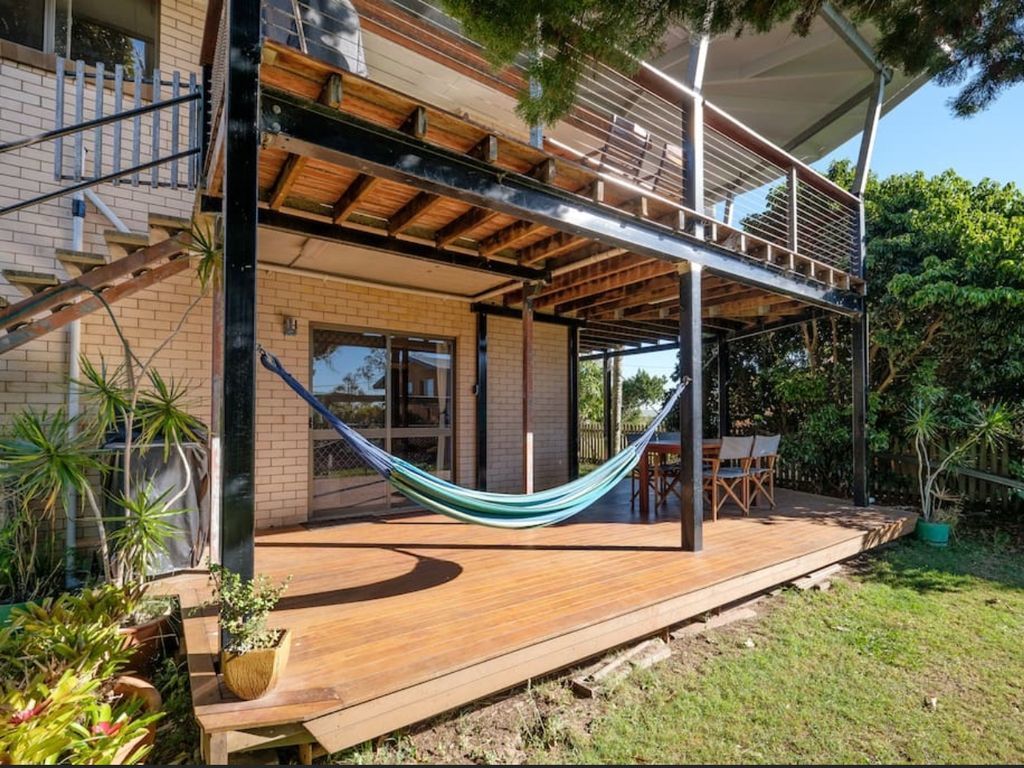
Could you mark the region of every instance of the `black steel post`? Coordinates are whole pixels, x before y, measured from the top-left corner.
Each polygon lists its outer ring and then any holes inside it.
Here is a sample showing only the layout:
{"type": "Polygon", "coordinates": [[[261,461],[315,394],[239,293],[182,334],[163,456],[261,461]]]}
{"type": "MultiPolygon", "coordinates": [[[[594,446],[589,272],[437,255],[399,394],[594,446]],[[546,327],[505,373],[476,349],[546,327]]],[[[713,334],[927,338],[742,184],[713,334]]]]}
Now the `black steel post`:
{"type": "Polygon", "coordinates": [[[613,444],[612,415],[612,382],[611,359],[607,354],[603,358],[602,380],[603,392],[603,426],[605,449],[605,458],[607,459],[614,455],[613,444]]]}
{"type": "Polygon", "coordinates": [[[257,231],[259,123],[260,4],[245,0],[227,0],[228,55],[224,107],[228,136],[225,143],[223,217],[224,356],[223,395],[221,562],[244,578],[252,579],[254,567],[255,383],[257,231]]]}
{"type": "Polygon", "coordinates": [[[577,478],[579,474],[579,329],[570,326],[567,330],[568,344],[568,446],[568,476],[570,480],[577,478]]]}
{"type": "Polygon", "coordinates": [[[853,443],[853,499],[855,506],[864,507],[869,505],[869,463],[867,428],[867,418],[869,379],[868,355],[869,333],[868,317],[866,311],[859,317],[851,320],[852,330],[852,341],[853,443]]]}
{"type": "Polygon", "coordinates": [[[718,431],[720,437],[728,435],[731,429],[731,417],[729,383],[731,378],[730,365],[730,345],[727,337],[723,335],[718,338],[717,360],[718,366],[718,431]]]}
{"type": "Polygon", "coordinates": [[[701,324],[701,268],[692,264],[679,277],[680,343],[679,352],[680,376],[691,381],[679,401],[681,452],[680,460],[681,504],[681,546],[684,551],[698,551],[702,550],[703,496],[703,469],[702,465],[703,441],[702,329],[701,324]]]}
{"type": "Polygon", "coordinates": [[[477,313],[477,366],[476,389],[476,484],[478,489],[486,491],[487,483],[487,396],[488,344],[487,313],[477,313]]]}

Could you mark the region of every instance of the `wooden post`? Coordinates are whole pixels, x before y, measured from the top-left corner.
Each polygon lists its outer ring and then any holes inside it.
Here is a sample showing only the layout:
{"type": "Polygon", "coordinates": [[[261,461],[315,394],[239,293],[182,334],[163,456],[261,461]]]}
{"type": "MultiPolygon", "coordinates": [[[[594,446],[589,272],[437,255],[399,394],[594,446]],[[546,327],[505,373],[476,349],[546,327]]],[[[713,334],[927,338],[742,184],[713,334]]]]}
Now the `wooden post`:
{"type": "Polygon", "coordinates": [[[534,489],[534,461],[533,390],[534,342],[533,290],[531,285],[524,290],[525,297],[522,315],[522,412],[523,434],[523,481],[524,493],[532,493],[534,489]]]}
{"type": "Polygon", "coordinates": [[[679,399],[681,451],[680,461],[681,503],[681,545],[683,550],[696,552],[702,550],[703,496],[703,412],[701,297],[701,266],[685,262],[680,268],[679,283],[679,309],[680,313],[679,348],[680,374],[683,380],[689,379],[690,383],[679,399]]]}

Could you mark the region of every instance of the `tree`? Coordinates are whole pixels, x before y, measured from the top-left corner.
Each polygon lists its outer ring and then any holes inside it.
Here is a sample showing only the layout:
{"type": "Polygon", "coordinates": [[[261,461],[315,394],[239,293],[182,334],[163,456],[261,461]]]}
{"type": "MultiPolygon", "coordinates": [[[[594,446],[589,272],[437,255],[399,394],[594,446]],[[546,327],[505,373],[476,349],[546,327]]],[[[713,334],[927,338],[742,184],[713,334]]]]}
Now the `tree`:
{"type": "Polygon", "coordinates": [[[598,422],[603,421],[603,372],[602,367],[598,362],[584,360],[579,363],[579,418],[585,421],[598,422]]]}
{"type": "MultiPolygon", "coordinates": [[[[448,11],[461,21],[470,35],[481,41],[495,66],[506,66],[521,57],[525,50],[542,50],[545,55],[525,57],[526,74],[541,86],[538,94],[520,93],[520,113],[529,123],[554,123],[572,108],[577,83],[590,57],[629,73],[660,43],[667,28],[678,24],[690,29],[707,29],[713,34],[765,31],[781,23],[789,23],[797,34],[806,35],[825,0],[630,0],[443,0],[448,11]]],[[[870,23],[880,31],[876,49],[883,62],[912,74],[926,71],[945,85],[966,83],[951,105],[958,116],[970,115],[988,106],[1003,89],[1024,80],[1024,0],[892,0],[834,0],[833,4],[855,21],[870,23]]]]}
{"type": "MultiPolygon", "coordinates": [[[[873,449],[885,451],[896,437],[904,435],[906,420],[923,388],[938,388],[982,405],[1002,402],[1012,407],[1024,404],[1024,193],[1015,186],[986,181],[974,184],[949,171],[929,179],[920,173],[869,179],[866,200],[872,392],[869,413],[873,449]]],[[[800,329],[781,331],[733,345],[731,395],[736,427],[784,433],[783,454],[818,478],[820,490],[844,491],[849,472],[850,420],[850,351],[848,323],[831,317],[808,321],[800,329]]],[[[854,170],[848,162],[834,165],[828,173],[840,184],[848,184],[854,170]]],[[[768,214],[780,198],[770,193],[768,214]]],[[[743,225],[757,226],[757,218],[743,225]]]]}
{"type": "Polygon", "coordinates": [[[622,381],[622,405],[624,421],[637,421],[643,417],[642,408],[657,404],[663,400],[668,379],[664,376],[653,375],[640,368],[634,375],[622,381]]]}

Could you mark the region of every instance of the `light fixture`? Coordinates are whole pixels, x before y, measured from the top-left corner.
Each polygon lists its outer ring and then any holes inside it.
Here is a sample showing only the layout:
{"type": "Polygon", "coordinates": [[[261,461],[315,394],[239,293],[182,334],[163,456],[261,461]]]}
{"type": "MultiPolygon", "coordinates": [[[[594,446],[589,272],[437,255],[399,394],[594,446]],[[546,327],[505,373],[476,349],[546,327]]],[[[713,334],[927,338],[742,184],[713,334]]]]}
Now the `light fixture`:
{"type": "Polygon", "coordinates": [[[285,336],[293,336],[297,335],[298,329],[298,321],[296,317],[290,316],[284,316],[283,331],[285,336]]]}

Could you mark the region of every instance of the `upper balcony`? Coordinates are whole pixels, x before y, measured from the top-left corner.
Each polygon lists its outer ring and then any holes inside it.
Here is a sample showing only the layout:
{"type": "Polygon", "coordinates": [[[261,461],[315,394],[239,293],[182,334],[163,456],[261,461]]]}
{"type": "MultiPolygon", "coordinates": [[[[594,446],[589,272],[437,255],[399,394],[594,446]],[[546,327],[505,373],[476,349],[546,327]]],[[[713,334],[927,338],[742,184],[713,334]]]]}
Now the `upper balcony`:
{"type": "MultiPolygon", "coordinates": [[[[447,290],[479,300],[502,298],[508,306],[523,302],[523,282],[538,281],[536,307],[598,323],[672,320],[664,304],[675,294],[675,260],[706,261],[706,295],[718,288],[736,302],[709,314],[721,330],[738,330],[797,317],[811,305],[851,312],[866,287],[860,273],[859,199],[660,69],[644,64],[631,76],[594,62],[583,74],[573,110],[558,124],[535,130],[516,113],[516,94],[530,86],[520,65],[494,72],[480,47],[437,7],[419,0],[354,0],[354,6],[310,0],[263,0],[263,140],[260,164],[261,225],[285,233],[301,218],[305,234],[346,245],[414,256],[425,247],[443,255],[449,266],[474,269],[475,276],[435,280],[447,290]],[[686,113],[698,101],[702,108],[702,161],[692,163],[704,195],[696,204],[684,205],[686,113]],[[354,146],[340,135],[359,129],[365,144],[406,137],[411,154],[392,158],[354,146]],[[482,163],[495,170],[499,184],[514,185],[485,204],[471,185],[482,163]],[[582,220],[587,206],[619,217],[619,232],[582,220]],[[436,151],[450,169],[438,176],[427,169],[421,151],[436,151]],[[522,203],[540,184],[556,197],[522,203]],[[450,168],[464,166],[468,175],[455,181],[450,168]],[[644,237],[630,239],[621,233],[638,227],[644,237]]],[[[212,75],[212,147],[207,192],[220,195],[225,127],[219,118],[226,58],[223,15],[212,75]]],[[[325,262],[299,264],[322,271],[325,262]]],[[[664,339],[675,333],[666,323],[664,339]]]]}

